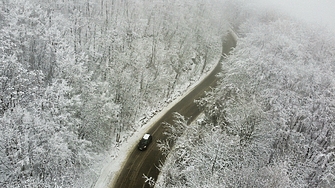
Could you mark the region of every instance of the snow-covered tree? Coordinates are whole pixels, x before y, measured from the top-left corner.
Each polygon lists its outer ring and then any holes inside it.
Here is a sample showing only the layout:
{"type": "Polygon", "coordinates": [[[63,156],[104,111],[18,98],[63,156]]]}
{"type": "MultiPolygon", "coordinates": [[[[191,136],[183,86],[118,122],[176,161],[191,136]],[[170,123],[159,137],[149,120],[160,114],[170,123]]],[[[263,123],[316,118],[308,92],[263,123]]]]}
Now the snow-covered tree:
{"type": "MultiPolygon", "coordinates": [[[[226,27],[221,13],[213,3],[205,1],[181,1],[146,0],[141,2],[134,0],[129,1],[117,0],[70,0],[66,1],[34,0],[2,0],[0,4],[0,86],[1,149],[1,183],[1,187],[19,187],[23,185],[30,187],[54,187],[59,186],[64,187],[83,186],[77,183],[73,184],[82,174],[80,170],[91,171],[89,165],[93,163],[95,156],[102,155],[117,143],[121,142],[142,124],[139,119],[151,110],[156,111],[175,95],[176,91],[182,92],[188,85],[206,71],[220,55],[222,28],[226,27]]],[[[92,173],[87,175],[93,177],[97,175],[92,173]]]]}
{"type": "Polygon", "coordinates": [[[334,96],[334,51],[335,37],[324,29],[317,28],[275,13],[268,17],[269,11],[253,13],[253,9],[239,5],[235,8],[246,9],[249,14],[249,18],[233,13],[232,18],[244,18],[238,25],[238,31],[242,33],[237,46],[232,53],[223,64],[223,70],[220,76],[220,85],[199,102],[200,106],[204,109],[205,118],[202,124],[188,127],[185,131],[183,136],[176,141],[175,151],[171,153],[167,164],[163,169],[163,181],[156,183],[162,187],[334,187],[334,181],[334,96]]]}

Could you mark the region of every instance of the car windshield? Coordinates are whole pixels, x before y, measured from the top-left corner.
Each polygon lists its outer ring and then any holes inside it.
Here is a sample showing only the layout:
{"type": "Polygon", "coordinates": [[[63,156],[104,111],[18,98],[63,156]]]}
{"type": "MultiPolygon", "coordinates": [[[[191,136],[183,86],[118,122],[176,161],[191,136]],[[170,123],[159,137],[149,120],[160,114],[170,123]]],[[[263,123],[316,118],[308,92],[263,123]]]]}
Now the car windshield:
{"type": "Polygon", "coordinates": [[[148,143],[148,139],[145,139],[143,138],[140,143],[140,144],[144,145],[142,144],[147,144],[148,143]]]}

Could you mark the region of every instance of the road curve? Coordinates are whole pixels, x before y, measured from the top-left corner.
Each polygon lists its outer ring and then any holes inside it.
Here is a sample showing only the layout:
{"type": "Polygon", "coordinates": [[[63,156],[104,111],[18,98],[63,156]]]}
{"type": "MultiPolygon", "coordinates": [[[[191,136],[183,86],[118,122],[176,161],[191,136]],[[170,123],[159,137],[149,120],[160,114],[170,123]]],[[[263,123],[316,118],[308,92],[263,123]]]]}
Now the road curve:
{"type": "Polygon", "coordinates": [[[165,162],[165,158],[159,150],[156,144],[155,144],[157,140],[163,140],[167,138],[163,133],[164,129],[161,125],[163,121],[171,124],[173,120],[172,115],[173,112],[177,112],[190,119],[189,123],[201,113],[194,101],[194,100],[204,96],[206,90],[216,86],[217,79],[216,75],[221,69],[221,63],[226,55],[228,55],[231,49],[236,46],[237,38],[235,34],[230,30],[227,35],[223,38],[222,51],[223,56],[217,64],[208,75],[183,98],[180,100],[173,106],[155,122],[147,132],[153,134],[153,143],[148,147],[146,151],[139,151],[135,146],[129,154],[120,171],[113,178],[109,186],[111,188],[144,188],[150,187],[145,181],[143,174],[156,180],[160,171],[156,168],[161,164],[165,162]]]}

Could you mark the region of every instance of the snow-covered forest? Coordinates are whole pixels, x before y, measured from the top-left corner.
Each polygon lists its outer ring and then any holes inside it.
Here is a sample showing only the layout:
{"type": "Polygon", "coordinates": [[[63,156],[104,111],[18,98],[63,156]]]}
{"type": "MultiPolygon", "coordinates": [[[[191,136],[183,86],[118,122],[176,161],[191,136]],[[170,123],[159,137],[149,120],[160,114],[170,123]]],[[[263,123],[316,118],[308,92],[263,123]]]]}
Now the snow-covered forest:
{"type": "Polygon", "coordinates": [[[154,112],[158,110],[210,68],[212,62],[220,56],[222,31],[226,28],[224,13],[216,1],[170,0],[84,0],[1,0],[0,6],[0,187],[91,187],[100,172],[101,166],[95,167],[101,159],[114,155],[113,151],[117,152],[118,145],[125,140],[147,120],[154,112]]]}
{"type": "MultiPolygon", "coordinates": [[[[239,1],[229,1],[230,12],[227,17],[240,36],[237,46],[223,64],[219,87],[218,87],[197,103],[205,110],[201,121],[191,126],[187,126],[183,117],[177,117],[175,125],[180,128],[171,129],[167,132],[171,139],[177,139],[175,148],[167,148],[172,150],[162,171],[161,179],[156,183],[156,187],[312,187],[335,187],[335,46],[335,34],[326,28],[311,24],[267,9],[261,10],[249,7],[239,1]]],[[[161,148],[167,150],[166,146],[161,148]]]]}

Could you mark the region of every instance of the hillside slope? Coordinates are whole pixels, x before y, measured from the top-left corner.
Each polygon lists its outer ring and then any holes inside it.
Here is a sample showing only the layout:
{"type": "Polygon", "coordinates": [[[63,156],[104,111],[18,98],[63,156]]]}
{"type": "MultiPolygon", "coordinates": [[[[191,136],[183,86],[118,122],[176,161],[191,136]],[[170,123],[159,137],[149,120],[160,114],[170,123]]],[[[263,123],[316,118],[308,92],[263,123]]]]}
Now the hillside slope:
{"type": "Polygon", "coordinates": [[[182,137],[178,138],[174,149],[162,170],[162,179],[157,182],[156,187],[335,187],[335,129],[335,93],[335,38],[325,30],[305,24],[291,18],[272,12],[255,12],[242,6],[238,9],[243,10],[240,15],[234,15],[236,20],[243,20],[234,25],[240,34],[239,44],[224,63],[219,86],[198,103],[206,113],[201,124],[187,127],[182,137]]]}

